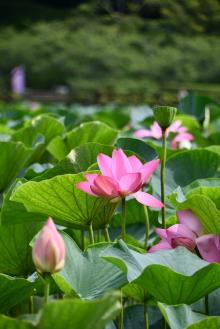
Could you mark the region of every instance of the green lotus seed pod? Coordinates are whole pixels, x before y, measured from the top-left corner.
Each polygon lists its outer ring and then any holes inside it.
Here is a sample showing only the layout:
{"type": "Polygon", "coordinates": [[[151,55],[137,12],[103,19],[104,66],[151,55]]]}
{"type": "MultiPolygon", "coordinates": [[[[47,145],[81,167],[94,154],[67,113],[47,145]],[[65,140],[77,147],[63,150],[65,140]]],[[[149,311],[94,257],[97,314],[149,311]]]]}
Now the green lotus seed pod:
{"type": "Polygon", "coordinates": [[[176,108],[168,106],[155,106],[154,109],[154,115],[155,119],[162,129],[165,129],[169,127],[173,121],[175,117],[177,110],[176,108]]]}

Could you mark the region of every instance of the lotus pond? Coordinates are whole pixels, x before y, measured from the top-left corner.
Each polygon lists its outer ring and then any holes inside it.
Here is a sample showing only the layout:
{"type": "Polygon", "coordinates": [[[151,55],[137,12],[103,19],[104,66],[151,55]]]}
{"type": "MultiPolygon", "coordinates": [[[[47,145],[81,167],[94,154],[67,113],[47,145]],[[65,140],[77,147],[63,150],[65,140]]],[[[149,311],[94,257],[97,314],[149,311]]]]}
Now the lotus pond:
{"type": "Polygon", "coordinates": [[[28,104],[22,103],[0,105],[0,179],[1,201],[0,251],[0,329],[169,329],[220,329],[220,105],[208,97],[189,93],[176,108],[141,106],[137,107],[93,106],[88,107],[74,106],[28,104]]]}

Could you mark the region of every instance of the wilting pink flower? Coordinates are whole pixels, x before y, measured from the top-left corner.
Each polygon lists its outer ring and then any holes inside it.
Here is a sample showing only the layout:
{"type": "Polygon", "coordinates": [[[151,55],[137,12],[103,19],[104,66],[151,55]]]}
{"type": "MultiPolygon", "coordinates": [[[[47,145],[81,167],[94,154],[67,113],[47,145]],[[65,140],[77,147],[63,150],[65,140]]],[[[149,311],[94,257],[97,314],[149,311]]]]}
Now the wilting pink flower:
{"type": "Polygon", "coordinates": [[[47,221],[38,235],[34,244],[32,251],[32,258],[38,272],[43,273],[53,273],[58,271],[62,269],[64,265],[65,259],[65,249],[64,242],[62,238],[58,232],[53,222],[52,218],[49,217],[47,221]]]}
{"type": "MultiPolygon", "coordinates": [[[[174,122],[170,125],[170,127],[166,130],[166,134],[168,137],[169,133],[173,133],[178,134],[171,141],[171,149],[175,149],[185,143],[189,144],[188,147],[191,146],[191,141],[195,139],[194,138],[193,135],[188,132],[186,127],[183,127],[181,122],[182,121],[178,120],[174,122]]],[[[158,123],[155,121],[150,127],[150,129],[141,129],[134,132],[134,136],[138,137],[139,138],[151,137],[157,139],[161,139],[162,137],[162,130],[158,123]]]]}
{"type": "Polygon", "coordinates": [[[178,246],[183,246],[192,251],[196,248],[196,238],[202,234],[202,228],[201,224],[196,216],[189,210],[177,211],[177,216],[179,220],[179,224],[173,225],[167,229],[162,229],[158,228],[154,231],[161,237],[161,241],[157,244],[153,246],[149,249],[149,252],[154,252],[160,250],[164,250],[176,248],[178,246]]]}
{"type": "Polygon", "coordinates": [[[112,158],[102,153],[98,155],[97,160],[101,173],[102,174],[85,174],[86,181],[81,182],[75,185],[77,188],[91,195],[112,199],[113,202],[119,199],[131,194],[135,197],[137,201],[148,206],[158,208],[162,208],[163,204],[150,194],[140,191],[143,184],[149,180],[149,178],[156,169],[160,161],[161,160],[153,160],[144,164],[134,155],[127,157],[121,148],[112,152],[112,158]]]}
{"type": "Polygon", "coordinates": [[[203,259],[209,262],[215,262],[220,263],[220,236],[213,234],[206,234],[208,235],[204,235],[196,239],[197,249],[198,247],[199,252],[203,259]]]}

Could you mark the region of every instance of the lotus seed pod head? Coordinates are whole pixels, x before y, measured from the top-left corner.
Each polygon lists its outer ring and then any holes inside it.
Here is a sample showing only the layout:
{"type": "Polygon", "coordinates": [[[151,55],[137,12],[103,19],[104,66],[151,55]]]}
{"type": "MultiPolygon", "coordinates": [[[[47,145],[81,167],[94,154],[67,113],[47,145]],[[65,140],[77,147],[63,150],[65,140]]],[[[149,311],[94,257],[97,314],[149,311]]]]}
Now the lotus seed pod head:
{"type": "Polygon", "coordinates": [[[175,117],[177,110],[176,108],[168,106],[155,106],[154,109],[154,115],[155,119],[162,129],[167,129],[172,123],[175,117]]]}
{"type": "Polygon", "coordinates": [[[64,266],[65,258],[65,247],[64,242],[61,236],[58,232],[54,224],[53,220],[49,217],[46,222],[42,229],[37,236],[32,251],[32,258],[36,268],[39,273],[54,273],[61,270],[64,266]]]}

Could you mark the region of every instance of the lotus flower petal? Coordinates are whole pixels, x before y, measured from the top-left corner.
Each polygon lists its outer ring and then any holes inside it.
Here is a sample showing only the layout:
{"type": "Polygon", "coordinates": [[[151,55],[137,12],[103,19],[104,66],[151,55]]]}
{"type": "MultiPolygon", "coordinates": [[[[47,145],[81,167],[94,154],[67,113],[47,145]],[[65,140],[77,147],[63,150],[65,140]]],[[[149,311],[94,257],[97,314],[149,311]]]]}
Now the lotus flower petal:
{"type": "Polygon", "coordinates": [[[139,202],[145,205],[156,208],[162,208],[163,206],[163,204],[161,202],[151,195],[147,193],[140,191],[139,191],[135,193],[134,196],[138,202],[139,202]]]}
{"type": "Polygon", "coordinates": [[[94,183],[91,187],[92,192],[99,196],[108,197],[115,197],[119,195],[119,187],[117,183],[115,180],[109,177],[104,176],[100,175],[94,181],[94,183]]]}
{"type": "Polygon", "coordinates": [[[122,177],[121,178],[119,182],[120,189],[120,193],[124,195],[137,192],[140,188],[142,185],[141,174],[139,173],[129,173],[131,174],[127,174],[122,177]]]}
{"type": "Polygon", "coordinates": [[[91,184],[88,182],[83,182],[85,181],[81,182],[80,182],[76,184],[76,188],[80,189],[80,190],[93,196],[97,196],[91,189],[91,184]]]}
{"type": "Polygon", "coordinates": [[[220,236],[213,234],[207,234],[209,235],[204,235],[196,239],[196,241],[197,247],[203,259],[209,262],[216,262],[220,263],[220,236]]]}
{"type": "Polygon", "coordinates": [[[142,182],[145,183],[156,169],[158,165],[160,162],[159,158],[158,160],[153,160],[148,162],[144,164],[140,170],[140,171],[142,175],[142,182]]]}
{"type": "Polygon", "coordinates": [[[184,224],[185,225],[198,236],[202,235],[203,231],[202,225],[201,224],[197,216],[190,210],[179,210],[181,211],[177,211],[177,216],[180,224],[184,224]]]}
{"type": "Polygon", "coordinates": [[[159,243],[151,247],[148,251],[148,253],[150,253],[162,250],[167,250],[172,249],[171,245],[169,244],[167,240],[163,240],[163,238],[159,243]]]}
{"type": "Polygon", "coordinates": [[[118,181],[119,181],[121,177],[128,173],[130,173],[132,172],[132,168],[130,162],[128,158],[123,151],[124,150],[119,149],[117,150],[113,150],[112,157],[112,170],[114,178],[118,181]]]}
{"type": "Polygon", "coordinates": [[[134,136],[140,138],[149,137],[153,137],[153,135],[151,131],[152,130],[146,129],[139,129],[141,130],[136,130],[138,131],[134,132],[134,136]]]}
{"type": "Polygon", "coordinates": [[[132,155],[133,156],[128,157],[130,164],[132,168],[132,172],[139,172],[140,168],[143,166],[141,162],[136,156],[132,155]]]}
{"type": "Polygon", "coordinates": [[[111,157],[108,156],[104,154],[100,153],[97,158],[97,162],[101,172],[103,176],[113,177],[112,174],[112,161],[111,157]]]}

